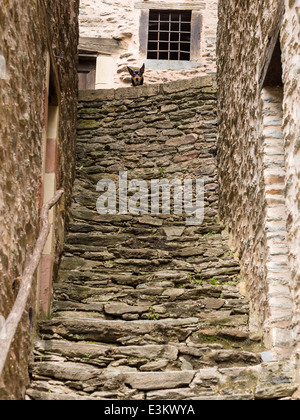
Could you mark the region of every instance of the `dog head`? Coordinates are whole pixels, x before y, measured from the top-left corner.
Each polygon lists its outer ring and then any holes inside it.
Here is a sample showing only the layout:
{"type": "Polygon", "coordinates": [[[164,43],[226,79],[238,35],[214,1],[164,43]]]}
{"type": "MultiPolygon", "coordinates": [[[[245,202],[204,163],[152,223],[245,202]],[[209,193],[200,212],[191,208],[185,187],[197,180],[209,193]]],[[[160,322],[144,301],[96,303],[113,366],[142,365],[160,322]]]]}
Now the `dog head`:
{"type": "Polygon", "coordinates": [[[144,80],[144,76],[143,76],[145,69],[145,64],[143,64],[143,66],[138,70],[127,67],[129,73],[130,73],[132,81],[133,86],[136,86],[143,85],[144,80]]]}

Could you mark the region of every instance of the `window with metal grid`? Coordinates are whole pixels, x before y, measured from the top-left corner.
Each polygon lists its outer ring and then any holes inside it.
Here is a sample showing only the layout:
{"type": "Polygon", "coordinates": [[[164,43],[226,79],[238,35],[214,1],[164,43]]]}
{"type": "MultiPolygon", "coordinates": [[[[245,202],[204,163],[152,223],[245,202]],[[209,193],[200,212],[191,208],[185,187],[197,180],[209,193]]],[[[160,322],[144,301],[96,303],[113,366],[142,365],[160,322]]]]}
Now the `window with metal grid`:
{"type": "Polygon", "coordinates": [[[166,60],[176,60],[189,61],[190,59],[191,45],[191,20],[192,12],[183,10],[150,10],[149,15],[148,49],[147,59],[166,60]]]}

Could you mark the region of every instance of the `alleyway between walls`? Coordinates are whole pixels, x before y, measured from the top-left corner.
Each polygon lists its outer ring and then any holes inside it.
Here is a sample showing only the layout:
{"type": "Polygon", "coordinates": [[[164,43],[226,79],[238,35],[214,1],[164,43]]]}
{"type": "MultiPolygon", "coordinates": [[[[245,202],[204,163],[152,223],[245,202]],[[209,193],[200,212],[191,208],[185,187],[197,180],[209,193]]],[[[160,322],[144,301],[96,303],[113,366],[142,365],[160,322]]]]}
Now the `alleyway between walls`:
{"type": "Polygon", "coordinates": [[[227,235],[218,219],[218,193],[216,147],[217,126],[216,109],[216,93],[213,80],[208,76],[183,81],[132,88],[80,92],[78,113],[77,170],[73,197],[72,216],[58,277],[54,285],[54,299],[51,319],[40,322],[31,370],[31,383],[26,397],[34,400],[85,399],[127,399],[137,400],[174,399],[238,399],[279,398],[291,395],[296,390],[290,365],[261,363],[261,348],[259,336],[249,332],[249,301],[239,292],[240,268],[229,248],[227,235]],[[97,212],[96,203],[101,193],[95,189],[99,180],[108,179],[118,183],[119,171],[126,171],[127,180],[166,180],[205,179],[204,221],[199,226],[187,225],[185,215],[117,214],[102,215],[97,212]]]}

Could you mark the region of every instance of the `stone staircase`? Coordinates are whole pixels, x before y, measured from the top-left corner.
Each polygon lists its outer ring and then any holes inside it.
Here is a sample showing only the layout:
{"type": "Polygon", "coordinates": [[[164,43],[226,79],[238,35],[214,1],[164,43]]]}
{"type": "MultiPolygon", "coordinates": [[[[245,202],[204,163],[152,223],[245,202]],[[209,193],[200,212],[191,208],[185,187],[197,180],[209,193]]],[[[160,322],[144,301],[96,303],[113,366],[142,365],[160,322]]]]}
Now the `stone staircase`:
{"type": "Polygon", "coordinates": [[[215,152],[216,127],[215,120],[215,93],[208,78],[197,79],[189,86],[178,83],[82,94],[78,113],[77,166],[71,222],[57,280],[55,284],[52,318],[39,322],[39,337],[34,348],[34,359],[31,365],[31,382],[27,392],[27,399],[40,400],[121,399],[125,400],[246,399],[280,397],[292,393],[295,387],[288,371],[285,375],[275,362],[270,366],[261,364],[261,345],[259,339],[249,333],[249,301],[239,292],[240,270],[228,247],[228,238],[217,218],[218,203],[215,152]],[[169,215],[101,215],[97,213],[95,204],[99,195],[96,191],[96,183],[103,178],[115,179],[118,170],[127,170],[130,179],[140,176],[148,180],[163,173],[165,177],[205,175],[205,220],[200,226],[187,226],[183,216],[169,215]]]}
{"type": "MultiPolygon", "coordinates": [[[[227,237],[219,231],[202,235],[185,233],[189,228],[181,226],[182,236],[167,236],[161,226],[140,225],[139,232],[128,233],[128,217],[121,216],[107,217],[104,225],[102,217],[93,210],[86,210],[95,220],[79,218],[73,206],[73,222],[68,237],[56,287],[52,318],[39,324],[40,337],[35,346],[35,357],[31,373],[33,380],[27,394],[34,399],[78,399],[82,398],[135,399],[194,398],[205,393],[205,397],[214,395],[210,388],[192,385],[198,370],[219,374],[216,369],[236,368],[245,369],[260,363],[260,343],[250,338],[248,329],[249,303],[238,291],[239,267],[227,248],[227,237]],[[114,236],[105,228],[118,226],[114,236]],[[93,241],[89,242],[90,237],[96,237],[99,245],[93,241]],[[82,233],[83,226],[89,230],[89,234],[82,233]]],[[[136,230],[130,222],[130,230],[136,230]]],[[[156,223],[161,219],[155,218],[156,223]]]]}

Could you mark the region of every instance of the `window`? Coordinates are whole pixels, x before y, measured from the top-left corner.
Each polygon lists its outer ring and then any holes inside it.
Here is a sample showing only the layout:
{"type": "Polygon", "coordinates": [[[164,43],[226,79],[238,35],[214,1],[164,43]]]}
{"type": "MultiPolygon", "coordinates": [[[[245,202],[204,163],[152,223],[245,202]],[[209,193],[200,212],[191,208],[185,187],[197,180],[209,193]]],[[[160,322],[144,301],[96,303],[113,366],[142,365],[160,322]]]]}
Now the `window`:
{"type": "Polygon", "coordinates": [[[149,59],[164,60],[172,60],[189,61],[191,56],[191,22],[192,12],[183,10],[150,10],[149,13],[148,48],[147,57],[149,59]]]}

